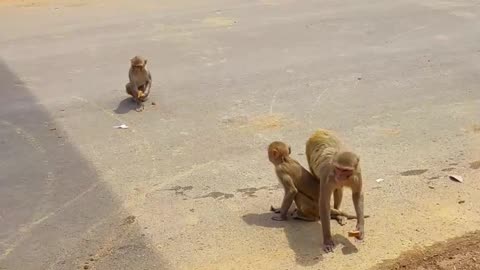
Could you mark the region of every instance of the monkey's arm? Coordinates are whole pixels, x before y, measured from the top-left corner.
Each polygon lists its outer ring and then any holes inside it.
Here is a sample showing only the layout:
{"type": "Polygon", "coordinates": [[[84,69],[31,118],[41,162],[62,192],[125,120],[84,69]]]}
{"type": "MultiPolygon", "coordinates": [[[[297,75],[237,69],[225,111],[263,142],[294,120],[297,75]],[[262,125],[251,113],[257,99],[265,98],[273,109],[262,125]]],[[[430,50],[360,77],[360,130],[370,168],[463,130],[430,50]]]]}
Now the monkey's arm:
{"type": "Polygon", "coordinates": [[[287,174],[283,173],[278,175],[279,179],[282,183],[284,187],[285,191],[284,197],[282,203],[280,210],[280,215],[279,217],[275,216],[271,218],[274,220],[280,221],[288,219],[287,218],[287,213],[298,191],[297,190],[294,184],[294,182],[292,178],[287,174]]]}
{"type": "Polygon", "coordinates": [[[144,93],[146,97],[147,95],[148,97],[152,83],[152,77],[150,71],[148,71],[147,78],[147,80],[145,89],[144,93]]]}
{"type": "Polygon", "coordinates": [[[129,72],[129,80],[132,86],[132,89],[131,89],[133,96],[135,100],[138,100],[138,86],[136,81],[133,75],[131,69],[129,72]]]}
{"type": "Polygon", "coordinates": [[[333,252],[334,247],[334,243],[331,235],[330,222],[331,209],[330,204],[330,200],[333,192],[333,188],[329,183],[328,176],[320,180],[320,193],[319,204],[320,218],[322,226],[324,249],[325,252],[333,252]]]}
{"type": "Polygon", "coordinates": [[[364,198],[362,189],[361,184],[361,178],[360,176],[356,184],[352,190],[352,198],[355,210],[357,217],[357,229],[360,233],[360,235],[357,239],[363,239],[364,237],[364,198]]]}

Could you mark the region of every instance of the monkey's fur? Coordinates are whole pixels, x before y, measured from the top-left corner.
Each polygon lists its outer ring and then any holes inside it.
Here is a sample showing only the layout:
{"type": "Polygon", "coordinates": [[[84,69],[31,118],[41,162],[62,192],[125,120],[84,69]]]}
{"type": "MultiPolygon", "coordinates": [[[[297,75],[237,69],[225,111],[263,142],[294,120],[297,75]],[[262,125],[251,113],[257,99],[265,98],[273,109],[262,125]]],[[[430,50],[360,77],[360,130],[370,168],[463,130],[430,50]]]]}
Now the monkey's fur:
{"type": "Polygon", "coordinates": [[[128,75],[129,77],[129,82],[125,85],[127,94],[131,95],[134,100],[137,104],[137,111],[139,111],[139,107],[143,110],[143,103],[147,100],[150,93],[150,89],[152,84],[152,77],[150,72],[146,66],[148,60],[140,56],[134,56],[130,61],[130,67],[128,75]]]}
{"type": "Polygon", "coordinates": [[[308,140],[306,144],[306,153],[308,164],[313,175],[317,178],[320,183],[320,196],[319,200],[320,212],[320,217],[322,225],[324,246],[325,252],[332,252],[334,248],[334,244],[330,228],[330,214],[331,210],[330,201],[333,192],[334,198],[334,209],[339,210],[342,201],[343,193],[343,187],[349,187],[352,191],[352,198],[357,218],[357,222],[356,229],[359,233],[358,239],[364,239],[364,208],[362,186],[362,176],[359,162],[359,158],[355,153],[348,151],[337,136],[331,131],[322,129],[318,129],[308,140]]]}
{"type": "MultiPolygon", "coordinates": [[[[294,219],[299,219],[307,221],[317,221],[319,218],[319,209],[318,205],[319,199],[319,183],[317,179],[294,159],[290,157],[291,149],[287,144],[279,141],[273,141],[268,148],[268,155],[271,162],[275,167],[275,171],[279,181],[283,187],[285,192],[281,207],[277,208],[271,206],[271,211],[281,215],[272,217],[273,220],[281,221],[287,219],[287,212],[294,200],[297,209],[295,210],[294,219]]],[[[357,217],[345,213],[336,209],[331,209],[331,216],[336,219],[340,216],[350,219],[357,217]]]]}

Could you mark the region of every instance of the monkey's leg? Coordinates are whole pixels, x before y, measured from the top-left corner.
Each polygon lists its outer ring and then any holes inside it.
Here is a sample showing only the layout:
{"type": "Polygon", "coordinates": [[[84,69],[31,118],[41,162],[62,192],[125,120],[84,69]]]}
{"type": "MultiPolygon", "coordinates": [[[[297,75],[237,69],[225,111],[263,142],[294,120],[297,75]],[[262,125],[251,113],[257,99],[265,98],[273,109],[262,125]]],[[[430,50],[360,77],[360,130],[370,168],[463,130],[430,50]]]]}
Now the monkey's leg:
{"type": "Polygon", "coordinates": [[[295,198],[296,210],[292,215],[294,219],[297,219],[305,221],[317,221],[319,217],[319,214],[318,203],[314,202],[307,197],[299,193],[298,192],[295,198]]]}
{"type": "Polygon", "coordinates": [[[133,88],[132,84],[130,82],[125,85],[126,91],[127,94],[133,97],[134,97],[133,88]]]}
{"type": "MultiPolygon", "coordinates": [[[[333,193],[334,197],[334,207],[332,207],[336,210],[339,210],[342,202],[343,194],[343,188],[340,187],[340,188],[335,189],[333,193]]],[[[335,219],[341,226],[346,225],[347,221],[347,217],[345,216],[333,213],[331,214],[331,218],[335,219]]]]}

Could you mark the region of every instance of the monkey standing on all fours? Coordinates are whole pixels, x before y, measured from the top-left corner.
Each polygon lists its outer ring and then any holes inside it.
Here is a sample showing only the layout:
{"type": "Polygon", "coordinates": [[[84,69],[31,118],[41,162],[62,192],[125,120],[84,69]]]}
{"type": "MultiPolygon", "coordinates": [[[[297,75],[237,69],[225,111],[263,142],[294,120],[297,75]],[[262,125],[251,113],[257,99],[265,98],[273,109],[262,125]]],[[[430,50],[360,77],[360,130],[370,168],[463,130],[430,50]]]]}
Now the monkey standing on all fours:
{"type": "Polygon", "coordinates": [[[306,154],[311,173],[320,181],[320,200],[319,204],[320,210],[320,217],[322,225],[324,246],[325,252],[333,252],[334,244],[330,228],[330,200],[333,192],[334,198],[334,209],[339,210],[343,195],[343,187],[349,187],[352,191],[352,197],[357,219],[356,232],[356,236],[359,240],[364,238],[364,201],[362,189],[362,178],[359,157],[354,153],[346,150],[334,133],[327,130],[319,129],[310,137],[306,144],[306,154]]]}
{"type": "Polygon", "coordinates": [[[152,77],[150,72],[146,66],[148,60],[140,56],[135,56],[130,60],[131,64],[129,71],[129,83],[126,84],[126,90],[127,94],[131,95],[134,100],[137,104],[137,111],[141,111],[144,107],[143,103],[147,100],[149,95],[152,82],[152,77]]]}
{"type": "MultiPolygon", "coordinates": [[[[275,208],[271,205],[271,211],[281,215],[272,217],[273,220],[282,221],[287,219],[287,212],[293,202],[295,202],[296,208],[295,219],[299,219],[307,221],[317,221],[319,218],[319,183],[317,179],[298,162],[294,159],[290,157],[291,149],[287,144],[279,141],[273,141],[268,147],[268,155],[270,162],[274,165],[276,174],[278,179],[285,191],[282,203],[281,208],[275,208]]],[[[351,219],[356,217],[345,213],[337,209],[331,209],[332,218],[339,220],[340,218],[351,219]]]]}

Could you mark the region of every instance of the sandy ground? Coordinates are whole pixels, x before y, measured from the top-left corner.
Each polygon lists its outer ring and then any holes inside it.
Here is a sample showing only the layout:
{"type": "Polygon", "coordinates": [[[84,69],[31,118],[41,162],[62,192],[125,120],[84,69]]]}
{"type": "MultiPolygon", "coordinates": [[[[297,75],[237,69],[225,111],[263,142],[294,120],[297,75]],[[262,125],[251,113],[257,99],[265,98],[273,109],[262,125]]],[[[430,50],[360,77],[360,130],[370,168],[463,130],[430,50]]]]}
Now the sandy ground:
{"type": "MultiPolygon", "coordinates": [[[[0,109],[0,269],[360,269],[404,267],[411,269],[478,269],[478,254],[463,247],[478,245],[478,236],[468,234],[466,240],[452,240],[445,251],[441,246],[424,258],[417,254],[422,248],[480,229],[480,154],[479,27],[480,6],[474,1],[341,1],[216,1],[129,1],[0,1],[2,23],[0,27],[0,83],[2,94],[0,109]],[[271,221],[270,204],[279,205],[282,195],[264,150],[270,141],[282,140],[292,145],[293,156],[306,166],[304,151],[305,140],[318,127],[334,129],[360,154],[364,171],[367,220],[365,242],[358,243],[346,237],[354,222],[342,227],[331,223],[337,247],[333,254],[322,254],[321,224],[295,221],[279,222],[271,221]],[[154,80],[151,101],[144,112],[138,114],[124,92],[129,59],[136,54],[146,55],[154,80]],[[462,175],[464,184],[448,180],[448,174],[462,175]],[[118,124],[128,124],[129,130],[113,129],[118,124]]],[[[353,212],[349,191],[342,209],[353,212]]]]}

